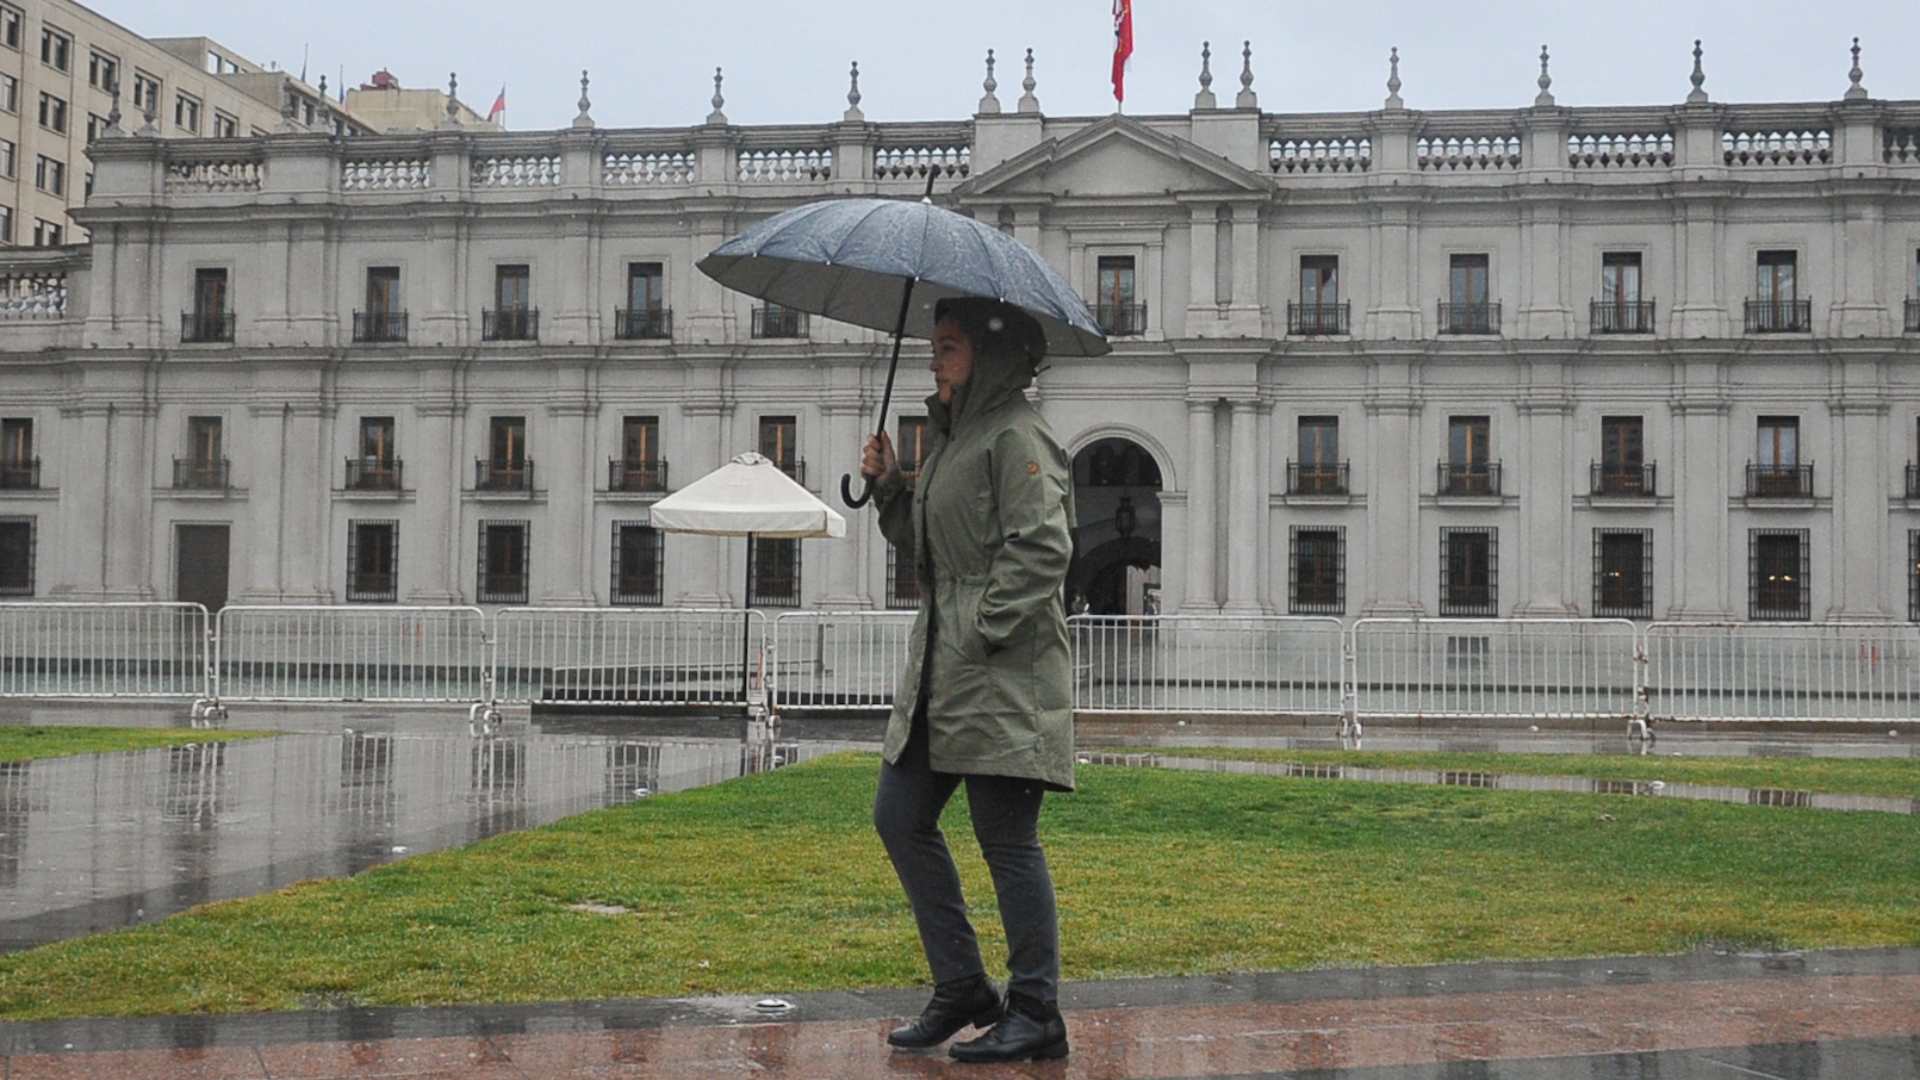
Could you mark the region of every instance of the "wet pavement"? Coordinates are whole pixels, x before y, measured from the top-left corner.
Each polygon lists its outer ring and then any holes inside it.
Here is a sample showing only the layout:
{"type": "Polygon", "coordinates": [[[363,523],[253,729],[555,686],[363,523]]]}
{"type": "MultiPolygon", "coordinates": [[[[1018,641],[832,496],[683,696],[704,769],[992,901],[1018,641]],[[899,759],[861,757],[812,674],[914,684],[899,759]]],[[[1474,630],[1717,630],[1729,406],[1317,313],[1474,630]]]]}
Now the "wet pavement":
{"type": "Polygon", "coordinates": [[[772,1020],[749,998],[599,1001],[544,1005],[425,1009],[377,1009],[112,1021],[33,1022],[0,1026],[8,1080],[44,1077],[294,1077],[357,1076],[479,1078],[756,1076],[856,1080],[867,1077],[1096,1078],[1306,1077],[1345,1080],[1516,1078],[1531,1080],[1741,1080],[1871,1080],[1920,1076],[1920,950],[1861,950],[1796,954],[1724,954],[1342,970],[1068,983],[1061,998],[1074,1051],[1066,1061],[1002,1066],[959,1066],[942,1053],[890,1051],[883,1033],[924,1004],[925,990],[908,989],[780,995],[791,1007],[772,1020]]]}

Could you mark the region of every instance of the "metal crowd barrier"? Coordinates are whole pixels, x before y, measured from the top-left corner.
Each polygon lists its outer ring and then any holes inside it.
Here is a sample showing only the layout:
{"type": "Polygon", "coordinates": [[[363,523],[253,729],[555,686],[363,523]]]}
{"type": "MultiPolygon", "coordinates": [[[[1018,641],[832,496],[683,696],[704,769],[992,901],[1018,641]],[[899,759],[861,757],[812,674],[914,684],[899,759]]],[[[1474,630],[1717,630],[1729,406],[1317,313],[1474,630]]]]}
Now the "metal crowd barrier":
{"type": "Polygon", "coordinates": [[[502,608],[493,619],[492,701],[497,703],[734,707],[764,699],[764,669],[768,640],[767,618],[762,612],[731,609],[597,608],[502,608]]]}
{"type": "Polygon", "coordinates": [[[196,699],[206,694],[210,665],[209,614],[198,603],[60,603],[11,600],[0,604],[0,697],[196,699]]]}
{"type": "Polygon", "coordinates": [[[1411,619],[1358,619],[1352,630],[1353,688],[1358,716],[1494,718],[1632,718],[1636,709],[1638,630],[1630,620],[1579,620],[1411,619]]]}
{"type": "Polygon", "coordinates": [[[1651,714],[1657,718],[1760,721],[1793,720],[1914,720],[1920,717],[1920,624],[1877,624],[1655,623],[1648,627],[1645,640],[1648,665],[1646,680],[1651,714]]]}
{"type": "Polygon", "coordinates": [[[796,612],[781,615],[774,621],[774,663],[770,668],[775,701],[780,711],[856,710],[885,712],[892,708],[896,684],[906,664],[909,640],[916,613],[911,611],[838,613],[796,612]]]}
{"type": "Polygon", "coordinates": [[[471,703],[483,700],[490,669],[486,615],[476,607],[312,606],[228,606],[219,613],[212,697],[215,702],[268,702],[471,703]]]}
{"type": "Polygon", "coordinates": [[[1077,711],[1124,713],[1243,713],[1332,716],[1342,712],[1344,632],[1339,619],[1330,617],[1138,616],[1081,616],[1069,618],[1074,670],[1073,705],[1077,711]]]}

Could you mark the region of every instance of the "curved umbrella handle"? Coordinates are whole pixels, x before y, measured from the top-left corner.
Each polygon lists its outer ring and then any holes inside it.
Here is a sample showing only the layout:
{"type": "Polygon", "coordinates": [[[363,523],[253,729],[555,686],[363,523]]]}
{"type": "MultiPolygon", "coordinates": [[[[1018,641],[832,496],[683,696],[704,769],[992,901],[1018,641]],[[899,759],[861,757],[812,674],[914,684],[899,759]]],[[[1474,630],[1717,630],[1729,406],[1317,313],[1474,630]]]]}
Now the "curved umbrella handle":
{"type": "Polygon", "coordinates": [[[858,509],[864,506],[872,498],[873,482],[872,478],[866,478],[861,494],[857,498],[853,495],[850,474],[843,474],[841,484],[842,499],[849,508],[858,509]]]}

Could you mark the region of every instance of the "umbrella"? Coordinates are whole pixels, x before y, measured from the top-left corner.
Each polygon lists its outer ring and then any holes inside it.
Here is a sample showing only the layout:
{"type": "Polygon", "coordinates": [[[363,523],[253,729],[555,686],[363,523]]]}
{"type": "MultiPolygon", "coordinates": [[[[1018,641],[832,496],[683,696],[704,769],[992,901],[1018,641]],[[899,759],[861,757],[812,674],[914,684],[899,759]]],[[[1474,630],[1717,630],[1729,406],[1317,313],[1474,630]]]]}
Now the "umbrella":
{"type": "MultiPolygon", "coordinates": [[[[786,307],[893,334],[892,358],[879,418],[879,432],[883,435],[903,336],[932,338],[934,303],[948,297],[988,298],[1016,305],[1032,315],[1045,331],[1049,355],[1096,356],[1112,351],[1085,303],[1040,255],[995,228],[931,204],[931,176],[927,197],[915,202],[869,198],[836,199],[807,204],[774,216],[721,245],[698,263],[699,269],[727,287],[786,307]]],[[[842,475],[842,497],[855,509],[870,498],[872,481],[856,500],[849,477],[842,475]]]]}
{"type": "MultiPolygon", "coordinates": [[[[752,543],[755,536],[770,538],[844,537],[846,519],[785,474],[770,459],[750,451],[734,457],[730,463],[652,505],[651,524],[661,531],[720,536],[744,536],[748,539],[747,589],[742,602],[750,599],[752,576],[752,543]]],[[[750,640],[751,612],[743,619],[743,700],[750,666],[750,640]]]]}

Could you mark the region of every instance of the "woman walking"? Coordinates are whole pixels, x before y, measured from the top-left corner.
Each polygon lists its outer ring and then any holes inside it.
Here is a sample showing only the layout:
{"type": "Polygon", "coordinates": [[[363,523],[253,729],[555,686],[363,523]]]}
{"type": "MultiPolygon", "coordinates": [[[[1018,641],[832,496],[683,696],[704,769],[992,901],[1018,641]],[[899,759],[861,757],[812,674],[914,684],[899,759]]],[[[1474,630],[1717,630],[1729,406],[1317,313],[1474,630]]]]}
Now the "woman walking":
{"type": "Polygon", "coordinates": [[[1072,489],[1070,460],[1024,395],[1046,350],[1039,323],[1016,306],[989,300],[948,299],[936,305],[932,362],[938,392],[928,399],[928,448],[913,477],[903,476],[885,435],[867,440],[861,472],[873,480],[883,534],[914,566],[923,597],[885,738],[874,822],[909,901],[937,989],[920,1018],[888,1035],[896,1048],[937,1046],[970,1024],[990,1031],[949,1051],[962,1062],[1066,1057],[1069,1047],[1058,1006],[1059,946],[1054,890],[1036,829],[1043,794],[1074,788],[1069,648],[1062,593],[1071,557],[1072,489]],[[991,873],[1008,944],[1009,988],[1004,1002],[987,976],[938,816],[959,784],[965,783],[973,830],[991,873]]]}

